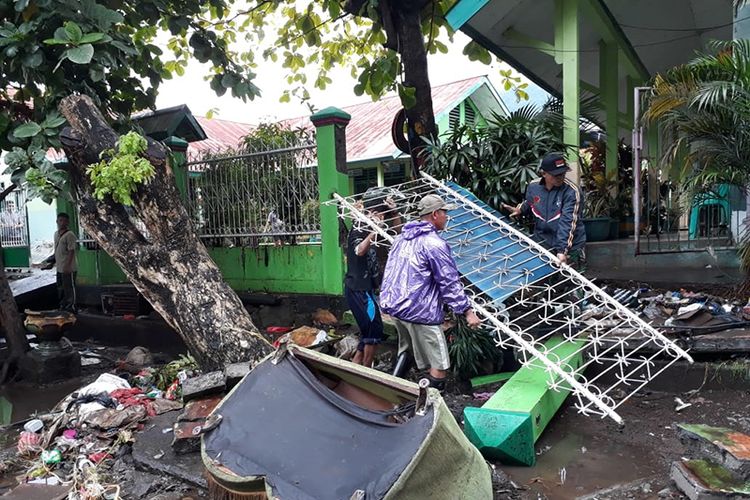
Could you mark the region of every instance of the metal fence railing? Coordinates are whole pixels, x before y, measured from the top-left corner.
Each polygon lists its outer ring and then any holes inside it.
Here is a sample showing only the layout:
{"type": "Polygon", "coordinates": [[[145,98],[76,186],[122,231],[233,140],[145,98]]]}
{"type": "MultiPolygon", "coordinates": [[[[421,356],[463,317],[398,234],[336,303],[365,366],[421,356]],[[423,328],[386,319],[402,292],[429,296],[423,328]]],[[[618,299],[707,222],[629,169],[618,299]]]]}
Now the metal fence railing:
{"type": "Polygon", "coordinates": [[[7,198],[0,202],[0,241],[5,248],[14,247],[25,247],[29,246],[25,195],[22,190],[18,190],[9,194],[7,198]]]}
{"type": "Polygon", "coordinates": [[[705,186],[699,190],[686,190],[661,161],[663,152],[658,141],[648,139],[654,132],[649,129],[649,124],[642,119],[642,112],[648,105],[647,97],[651,89],[647,87],[637,87],[634,92],[634,120],[637,125],[633,132],[634,204],[634,231],[636,254],[695,252],[709,251],[713,249],[735,248],[747,229],[747,190],[723,184],[705,186]]]}
{"type": "Polygon", "coordinates": [[[320,241],[320,222],[316,148],[314,144],[305,144],[275,150],[245,153],[203,153],[199,159],[193,159],[187,163],[187,207],[199,235],[211,246],[257,246],[263,244],[316,243],[320,241]]]}

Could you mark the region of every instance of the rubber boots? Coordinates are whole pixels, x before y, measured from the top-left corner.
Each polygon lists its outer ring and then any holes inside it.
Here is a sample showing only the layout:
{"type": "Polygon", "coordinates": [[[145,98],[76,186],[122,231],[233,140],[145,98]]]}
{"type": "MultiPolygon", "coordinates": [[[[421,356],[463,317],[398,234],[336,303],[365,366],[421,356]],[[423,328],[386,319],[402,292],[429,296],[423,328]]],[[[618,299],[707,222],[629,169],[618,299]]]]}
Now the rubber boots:
{"type": "Polygon", "coordinates": [[[412,367],[413,365],[413,359],[411,355],[408,351],[404,351],[398,355],[393,371],[392,375],[397,377],[404,378],[412,367]]]}

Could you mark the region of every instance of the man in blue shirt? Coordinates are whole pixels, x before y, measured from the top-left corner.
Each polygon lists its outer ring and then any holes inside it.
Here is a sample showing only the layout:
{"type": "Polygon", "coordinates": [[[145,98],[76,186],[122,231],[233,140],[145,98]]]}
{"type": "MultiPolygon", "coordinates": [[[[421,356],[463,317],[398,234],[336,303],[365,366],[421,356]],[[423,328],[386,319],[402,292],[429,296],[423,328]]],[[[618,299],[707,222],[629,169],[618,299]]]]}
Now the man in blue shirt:
{"type": "Polygon", "coordinates": [[[585,249],[586,237],[583,222],[583,210],[584,200],[583,193],[577,185],[565,178],[566,174],[570,169],[562,153],[549,153],[540,161],[541,181],[528,184],[523,202],[514,207],[506,204],[502,206],[510,212],[511,217],[522,215],[532,215],[535,221],[534,232],[534,239],[543,245],[556,255],[559,260],[581,270],[585,265],[585,249]]]}

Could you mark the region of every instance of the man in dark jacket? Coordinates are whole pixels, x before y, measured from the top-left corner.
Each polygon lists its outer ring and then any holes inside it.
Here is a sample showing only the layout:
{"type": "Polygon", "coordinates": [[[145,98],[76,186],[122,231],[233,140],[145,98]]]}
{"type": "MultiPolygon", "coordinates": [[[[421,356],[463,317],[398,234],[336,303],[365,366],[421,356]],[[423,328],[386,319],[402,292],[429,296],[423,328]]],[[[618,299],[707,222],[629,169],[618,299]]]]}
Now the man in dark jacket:
{"type": "MultiPolygon", "coordinates": [[[[384,311],[393,317],[399,338],[399,357],[412,352],[419,369],[430,368],[428,377],[432,386],[442,390],[447,371],[450,366],[447,343],[441,327],[444,319],[443,305],[447,305],[454,313],[464,315],[469,326],[476,329],[481,321],[471,308],[448,243],[437,233],[445,228],[448,220],[447,210],[454,208],[437,195],[430,194],[421,199],[418,205],[420,220],[408,222],[394,243],[387,260],[381,292],[381,305],[384,311]]],[[[397,370],[396,376],[403,376],[407,368],[403,370],[397,370]]]]}
{"type": "Polygon", "coordinates": [[[570,169],[562,153],[550,153],[545,155],[540,164],[542,180],[528,185],[523,202],[515,207],[503,203],[504,208],[510,211],[510,216],[515,217],[519,215],[532,215],[535,221],[534,239],[542,244],[558,257],[560,261],[580,269],[585,266],[585,249],[586,237],[583,222],[583,194],[579,187],[564,177],[570,169]]]}
{"type": "MultiPolygon", "coordinates": [[[[347,238],[347,270],[344,283],[344,295],[360,331],[360,341],[352,362],[372,368],[377,345],[383,340],[383,324],[375,293],[379,286],[380,270],[373,242],[377,237],[376,232],[355,222],[347,238]]],[[[370,189],[363,195],[362,208],[369,217],[382,222],[384,212],[393,208],[392,202],[388,199],[384,200],[379,191],[370,189]]]]}

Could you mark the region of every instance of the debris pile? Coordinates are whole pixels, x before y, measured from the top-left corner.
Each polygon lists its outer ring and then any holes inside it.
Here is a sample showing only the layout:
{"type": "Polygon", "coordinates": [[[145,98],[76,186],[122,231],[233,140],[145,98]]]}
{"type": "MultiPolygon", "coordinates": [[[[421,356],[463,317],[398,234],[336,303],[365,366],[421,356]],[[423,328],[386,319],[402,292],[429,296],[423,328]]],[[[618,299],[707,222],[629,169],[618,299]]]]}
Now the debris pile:
{"type": "Polygon", "coordinates": [[[154,362],[150,354],[145,348],[136,348],[119,364],[117,373],[104,373],[90,383],[69,394],[47,413],[28,420],[18,434],[15,457],[2,463],[4,470],[17,470],[18,488],[25,489],[40,487],[59,486],[67,488],[69,499],[120,498],[120,487],[107,472],[114,461],[129,453],[135,439],[134,432],[141,431],[152,417],[183,408],[181,399],[184,385],[189,388],[188,378],[197,372],[197,365],[191,357],[184,356],[158,369],[152,366],[143,366],[154,362]]]}
{"type": "MultiPolygon", "coordinates": [[[[750,322],[750,301],[746,304],[736,300],[732,301],[705,293],[688,291],[684,289],[677,291],[659,291],[646,287],[630,289],[606,287],[601,288],[608,293],[616,300],[640,315],[642,319],[657,327],[674,333],[688,332],[692,334],[713,333],[727,329],[747,326],[750,322]]],[[[584,307],[584,319],[594,320],[598,317],[596,306],[584,307]]]]}

